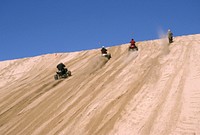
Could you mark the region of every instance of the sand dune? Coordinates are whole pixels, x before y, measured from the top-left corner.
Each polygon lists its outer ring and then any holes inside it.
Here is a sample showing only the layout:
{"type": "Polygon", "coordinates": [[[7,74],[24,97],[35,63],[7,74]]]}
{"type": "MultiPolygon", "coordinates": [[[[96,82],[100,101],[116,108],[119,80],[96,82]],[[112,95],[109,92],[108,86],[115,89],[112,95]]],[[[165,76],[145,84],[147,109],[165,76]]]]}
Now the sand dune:
{"type": "Polygon", "coordinates": [[[99,55],[99,50],[92,50],[70,53],[57,53],[28,58],[5,61],[0,62],[0,135],[52,135],[56,134],[65,135],[200,135],[200,34],[193,35],[175,37],[175,42],[169,46],[162,39],[140,42],[137,43],[139,50],[138,52],[128,52],[127,48],[128,44],[121,45],[108,48],[109,52],[113,55],[109,61],[99,55]],[[56,66],[59,62],[63,62],[72,72],[72,77],[55,81],[53,77],[56,71],[56,66]]]}

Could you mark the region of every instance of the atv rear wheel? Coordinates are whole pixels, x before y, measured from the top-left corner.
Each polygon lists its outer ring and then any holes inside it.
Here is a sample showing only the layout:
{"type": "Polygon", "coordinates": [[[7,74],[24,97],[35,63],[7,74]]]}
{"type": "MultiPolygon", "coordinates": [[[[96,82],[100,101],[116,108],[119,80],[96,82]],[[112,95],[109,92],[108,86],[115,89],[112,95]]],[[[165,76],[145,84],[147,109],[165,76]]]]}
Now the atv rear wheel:
{"type": "Polygon", "coordinates": [[[127,50],[132,51],[138,51],[138,48],[136,47],[134,48],[130,48],[127,50]]]}
{"type": "Polygon", "coordinates": [[[54,75],[54,79],[57,80],[58,80],[58,75],[54,75]]]}

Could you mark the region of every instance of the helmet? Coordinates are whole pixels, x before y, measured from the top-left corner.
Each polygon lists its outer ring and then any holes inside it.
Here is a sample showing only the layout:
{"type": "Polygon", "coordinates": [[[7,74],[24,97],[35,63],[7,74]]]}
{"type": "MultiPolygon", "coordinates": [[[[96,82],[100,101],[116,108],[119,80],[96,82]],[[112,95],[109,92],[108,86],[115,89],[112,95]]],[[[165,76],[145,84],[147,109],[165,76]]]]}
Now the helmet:
{"type": "Polygon", "coordinates": [[[105,48],[103,45],[102,48],[105,48]]]}
{"type": "Polygon", "coordinates": [[[168,29],[168,32],[172,30],[168,29]]]}

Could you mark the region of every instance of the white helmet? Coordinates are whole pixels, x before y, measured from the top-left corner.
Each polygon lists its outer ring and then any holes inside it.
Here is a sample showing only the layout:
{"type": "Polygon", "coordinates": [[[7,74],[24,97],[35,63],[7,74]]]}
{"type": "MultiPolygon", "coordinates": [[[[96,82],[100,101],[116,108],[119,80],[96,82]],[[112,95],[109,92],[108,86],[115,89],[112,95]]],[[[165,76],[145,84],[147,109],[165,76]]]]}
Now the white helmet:
{"type": "Polygon", "coordinates": [[[102,48],[105,48],[103,45],[102,48]]]}
{"type": "Polygon", "coordinates": [[[168,29],[168,32],[172,30],[168,29]]]}

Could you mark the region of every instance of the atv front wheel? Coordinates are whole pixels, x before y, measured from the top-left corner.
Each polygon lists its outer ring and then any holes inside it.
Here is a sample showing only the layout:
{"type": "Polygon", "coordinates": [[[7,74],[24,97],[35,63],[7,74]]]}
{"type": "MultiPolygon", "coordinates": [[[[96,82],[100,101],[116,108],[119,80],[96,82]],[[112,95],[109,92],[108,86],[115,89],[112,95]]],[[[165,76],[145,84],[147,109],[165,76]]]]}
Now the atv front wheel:
{"type": "Polygon", "coordinates": [[[70,70],[69,72],[68,70],[68,76],[71,76],[72,75],[70,70]]]}

